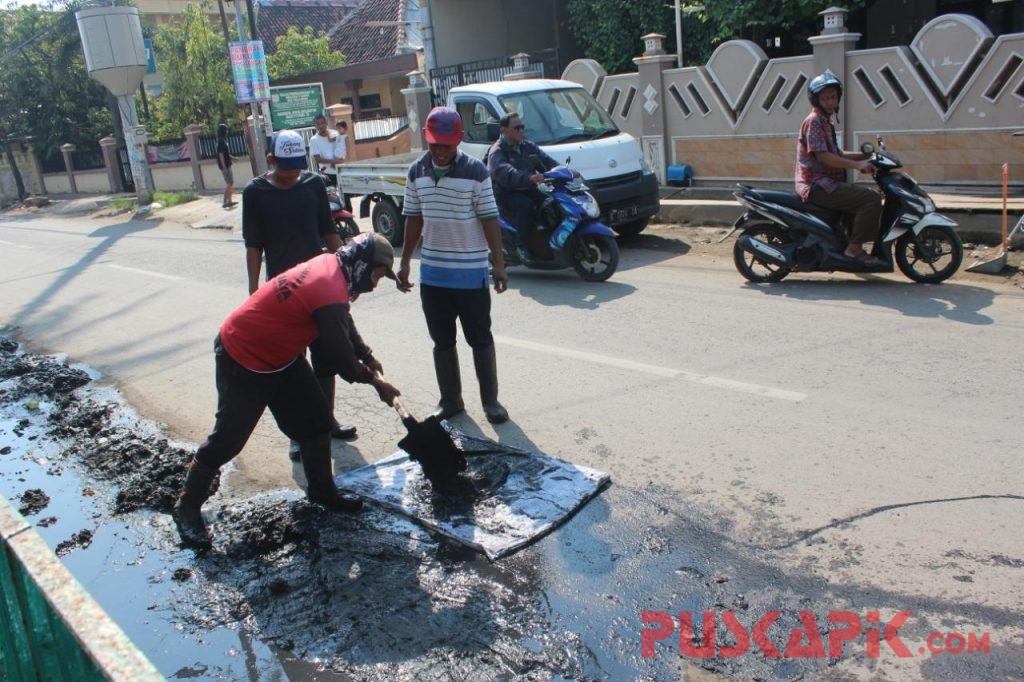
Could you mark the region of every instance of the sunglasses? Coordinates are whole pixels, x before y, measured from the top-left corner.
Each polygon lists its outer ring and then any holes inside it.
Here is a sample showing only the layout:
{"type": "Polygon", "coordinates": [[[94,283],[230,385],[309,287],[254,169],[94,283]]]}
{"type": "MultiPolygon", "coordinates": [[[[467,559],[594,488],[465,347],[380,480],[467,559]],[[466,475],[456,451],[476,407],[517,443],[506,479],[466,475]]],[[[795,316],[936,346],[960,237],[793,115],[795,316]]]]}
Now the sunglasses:
{"type": "Polygon", "coordinates": [[[514,128],[513,129],[517,131],[521,131],[525,130],[525,125],[516,125],[512,127],[514,128]]]}

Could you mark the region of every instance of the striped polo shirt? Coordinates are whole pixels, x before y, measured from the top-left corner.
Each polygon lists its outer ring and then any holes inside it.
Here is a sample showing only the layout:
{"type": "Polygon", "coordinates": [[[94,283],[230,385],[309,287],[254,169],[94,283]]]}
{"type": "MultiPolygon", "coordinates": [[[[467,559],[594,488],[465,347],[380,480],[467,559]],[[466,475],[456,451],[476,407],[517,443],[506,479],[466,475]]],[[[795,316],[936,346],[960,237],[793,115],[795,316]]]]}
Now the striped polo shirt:
{"type": "Polygon", "coordinates": [[[486,288],[488,284],[489,250],[481,220],[499,217],[487,168],[478,160],[458,151],[445,175],[438,180],[429,152],[410,166],[405,190],[403,212],[404,216],[422,216],[424,223],[422,239],[420,279],[423,284],[447,288],[466,289],[486,288]]]}

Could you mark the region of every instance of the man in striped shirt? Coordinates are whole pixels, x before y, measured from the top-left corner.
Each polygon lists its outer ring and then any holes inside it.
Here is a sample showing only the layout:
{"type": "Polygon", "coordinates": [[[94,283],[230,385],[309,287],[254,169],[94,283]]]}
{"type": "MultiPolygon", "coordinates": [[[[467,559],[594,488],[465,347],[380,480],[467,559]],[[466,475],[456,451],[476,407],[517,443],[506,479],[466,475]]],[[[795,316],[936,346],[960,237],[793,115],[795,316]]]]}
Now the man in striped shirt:
{"type": "Polygon", "coordinates": [[[482,163],[457,150],[463,134],[461,118],[455,110],[447,107],[435,107],[428,116],[423,130],[430,150],[411,165],[407,178],[403,212],[406,218],[405,241],[398,278],[401,290],[410,291],[410,262],[413,251],[422,238],[420,258],[421,302],[430,336],[434,344],[433,357],[441,397],[434,414],[445,419],[464,411],[459,364],[456,345],[456,320],[460,322],[467,342],[472,348],[483,408],[489,422],[497,424],[508,420],[507,410],[498,402],[498,386],[494,342],[491,330],[488,255],[491,259],[494,291],[500,294],[506,290],[508,281],[502,250],[498,214],[487,169],[482,163]]]}

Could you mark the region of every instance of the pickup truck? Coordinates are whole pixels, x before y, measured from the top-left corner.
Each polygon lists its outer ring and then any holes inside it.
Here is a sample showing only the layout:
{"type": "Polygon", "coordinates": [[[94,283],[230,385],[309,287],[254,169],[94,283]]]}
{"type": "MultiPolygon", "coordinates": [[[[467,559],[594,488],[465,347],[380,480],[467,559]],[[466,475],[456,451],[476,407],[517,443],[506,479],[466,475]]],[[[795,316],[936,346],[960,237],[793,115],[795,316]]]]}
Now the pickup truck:
{"type": "MultiPolygon", "coordinates": [[[[660,208],[657,178],[646,162],[635,138],[619,130],[602,106],[578,83],[543,78],[483,83],[456,87],[449,91],[447,105],[457,110],[463,119],[464,139],[460,147],[463,152],[481,159],[499,135],[499,120],[505,113],[518,112],[526,126],[527,136],[553,158],[579,171],[600,205],[603,222],[621,235],[633,235],[642,231],[660,208]]],[[[374,230],[387,237],[393,245],[400,245],[405,234],[401,211],[408,168],[424,151],[344,164],[340,169],[339,181],[347,195],[362,196],[359,208],[360,217],[371,216],[374,230]]]]}

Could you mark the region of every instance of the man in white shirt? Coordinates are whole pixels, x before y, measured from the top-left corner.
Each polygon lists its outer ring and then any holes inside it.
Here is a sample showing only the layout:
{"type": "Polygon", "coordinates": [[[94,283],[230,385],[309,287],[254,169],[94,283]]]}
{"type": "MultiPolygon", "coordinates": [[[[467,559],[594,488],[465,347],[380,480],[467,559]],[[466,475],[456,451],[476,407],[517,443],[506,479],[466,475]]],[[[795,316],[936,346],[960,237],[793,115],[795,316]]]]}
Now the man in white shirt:
{"type": "Polygon", "coordinates": [[[329,129],[326,117],[319,114],[315,119],[315,126],[318,133],[309,140],[310,149],[318,166],[320,171],[326,174],[330,185],[337,187],[337,167],[344,159],[345,152],[343,148],[339,153],[338,144],[340,136],[329,129]]]}

